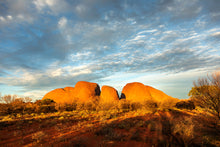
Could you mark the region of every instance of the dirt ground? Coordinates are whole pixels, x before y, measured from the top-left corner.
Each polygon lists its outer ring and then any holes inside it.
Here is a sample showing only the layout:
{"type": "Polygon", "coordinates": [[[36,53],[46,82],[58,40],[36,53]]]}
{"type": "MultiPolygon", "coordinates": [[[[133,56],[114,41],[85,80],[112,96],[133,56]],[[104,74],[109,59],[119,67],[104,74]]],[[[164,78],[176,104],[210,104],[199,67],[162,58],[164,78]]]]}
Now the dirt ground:
{"type": "Polygon", "coordinates": [[[207,114],[203,114],[195,111],[165,110],[158,110],[152,113],[140,111],[108,113],[109,112],[104,112],[101,114],[97,114],[94,112],[88,112],[85,114],[79,115],[80,112],[66,112],[55,115],[51,114],[43,114],[41,117],[37,116],[21,117],[8,121],[1,120],[0,125],[0,146],[48,146],[81,146],[95,146],[112,146],[116,147],[127,146],[135,147],[150,146],[220,146],[220,126],[216,119],[212,116],[207,114]]]}

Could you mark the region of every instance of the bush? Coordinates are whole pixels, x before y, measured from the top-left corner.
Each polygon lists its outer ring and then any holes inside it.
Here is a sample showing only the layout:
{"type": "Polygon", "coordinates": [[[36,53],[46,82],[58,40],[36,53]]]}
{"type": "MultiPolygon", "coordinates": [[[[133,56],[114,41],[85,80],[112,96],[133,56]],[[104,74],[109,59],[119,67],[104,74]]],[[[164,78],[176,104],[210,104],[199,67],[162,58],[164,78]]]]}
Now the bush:
{"type": "Polygon", "coordinates": [[[130,108],[130,102],[125,100],[126,99],[121,99],[118,104],[118,109],[125,111],[128,111],[130,108]]]}
{"type": "Polygon", "coordinates": [[[50,105],[55,103],[53,100],[49,99],[46,99],[39,101],[39,104],[42,105],[50,105]]]}
{"type": "Polygon", "coordinates": [[[0,114],[1,116],[11,114],[12,112],[12,106],[9,104],[0,104],[0,114]]]}
{"type": "Polygon", "coordinates": [[[192,146],[193,142],[193,141],[195,138],[195,134],[194,129],[195,125],[192,119],[193,118],[189,118],[185,117],[184,118],[178,121],[173,121],[172,124],[172,134],[178,139],[180,144],[184,144],[184,146],[192,146]]]}
{"type": "Polygon", "coordinates": [[[191,99],[205,108],[206,108],[212,111],[212,113],[216,115],[220,121],[220,72],[215,72],[217,73],[214,73],[210,76],[205,77],[207,78],[201,78],[194,82],[194,86],[189,93],[189,96],[191,96],[191,99]]]}
{"type": "Polygon", "coordinates": [[[43,105],[39,107],[37,112],[40,113],[48,113],[54,112],[58,111],[56,110],[54,105],[43,105]]]}
{"type": "Polygon", "coordinates": [[[73,103],[71,104],[56,104],[56,110],[59,111],[72,111],[77,109],[77,103],[73,103]]]}
{"type": "Polygon", "coordinates": [[[181,101],[176,103],[175,107],[181,109],[187,109],[191,110],[195,109],[195,106],[193,101],[189,100],[187,101],[181,101]]]}
{"type": "Polygon", "coordinates": [[[56,112],[57,110],[55,108],[55,102],[53,100],[49,99],[43,99],[45,100],[40,100],[35,103],[38,105],[36,109],[36,112],[39,113],[45,113],[56,112]]]}

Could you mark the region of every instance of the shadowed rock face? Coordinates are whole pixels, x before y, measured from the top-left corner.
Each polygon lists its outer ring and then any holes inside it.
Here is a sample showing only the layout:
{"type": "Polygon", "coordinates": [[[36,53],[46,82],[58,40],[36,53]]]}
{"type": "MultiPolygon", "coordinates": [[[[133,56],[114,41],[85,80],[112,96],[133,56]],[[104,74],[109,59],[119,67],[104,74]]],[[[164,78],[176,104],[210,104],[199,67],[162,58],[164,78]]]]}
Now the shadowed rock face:
{"type": "Polygon", "coordinates": [[[100,101],[100,102],[107,103],[112,102],[120,100],[119,99],[118,93],[116,89],[112,87],[108,86],[102,86],[101,90],[100,101]]]}
{"type": "Polygon", "coordinates": [[[151,97],[150,93],[145,85],[141,83],[137,82],[132,82],[134,83],[129,83],[125,85],[122,91],[122,94],[121,99],[125,99],[131,101],[138,102],[142,101],[151,100],[152,97],[151,97]]]}
{"type": "Polygon", "coordinates": [[[90,101],[94,99],[95,99],[95,97],[100,95],[100,88],[98,84],[97,83],[93,83],[84,81],[81,81],[76,83],[74,91],[75,91],[75,97],[81,102],[85,102],[90,101]]]}
{"type": "Polygon", "coordinates": [[[74,87],[66,87],[63,89],[64,88],[59,88],[51,91],[46,94],[43,98],[44,99],[51,99],[55,101],[57,103],[72,103],[74,99],[73,100],[74,92],[74,87]]]}

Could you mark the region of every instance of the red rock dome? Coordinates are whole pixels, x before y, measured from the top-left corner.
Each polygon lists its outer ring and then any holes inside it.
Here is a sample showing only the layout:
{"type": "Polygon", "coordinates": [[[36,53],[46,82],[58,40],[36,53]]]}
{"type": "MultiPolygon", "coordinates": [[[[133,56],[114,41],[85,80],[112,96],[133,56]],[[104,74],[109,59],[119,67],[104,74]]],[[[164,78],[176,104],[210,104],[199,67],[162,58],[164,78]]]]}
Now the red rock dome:
{"type": "Polygon", "coordinates": [[[134,102],[141,102],[150,100],[157,103],[157,104],[162,105],[168,105],[168,103],[175,103],[179,100],[170,96],[169,96],[163,92],[150,86],[145,86],[144,84],[136,82],[132,82],[134,83],[130,83],[126,84],[122,91],[122,93],[121,98],[125,98],[127,100],[134,102]]]}
{"type": "Polygon", "coordinates": [[[98,84],[97,83],[93,83],[84,81],[80,81],[76,83],[74,90],[75,96],[80,102],[84,102],[91,101],[95,99],[95,97],[100,95],[100,88],[98,84]]]}
{"type": "Polygon", "coordinates": [[[145,85],[141,83],[137,82],[132,82],[134,83],[129,83],[125,85],[122,91],[121,99],[125,98],[127,100],[135,102],[139,102],[149,100],[151,100],[152,97],[151,97],[150,93],[145,85]]]}
{"type": "Polygon", "coordinates": [[[51,99],[55,101],[57,103],[72,103],[74,100],[73,95],[74,97],[73,87],[69,88],[68,91],[66,87],[66,89],[60,88],[53,90],[47,93],[42,99],[42,100],[47,99],[51,99]]]}
{"type": "Polygon", "coordinates": [[[105,103],[109,103],[114,101],[118,101],[119,99],[118,93],[116,89],[112,87],[108,86],[102,86],[101,90],[100,101],[101,102],[105,103]]]}

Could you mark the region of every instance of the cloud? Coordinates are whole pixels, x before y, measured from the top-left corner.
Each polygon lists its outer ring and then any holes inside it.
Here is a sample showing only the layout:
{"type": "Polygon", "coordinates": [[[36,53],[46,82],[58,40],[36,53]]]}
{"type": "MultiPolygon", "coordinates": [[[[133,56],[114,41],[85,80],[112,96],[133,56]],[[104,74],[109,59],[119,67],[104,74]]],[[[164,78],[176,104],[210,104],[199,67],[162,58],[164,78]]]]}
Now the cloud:
{"type": "Polygon", "coordinates": [[[37,14],[36,16],[35,12],[32,7],[31,1],[22,0],[12,1],[14,0],[9,0],[0,3],[0,26],[10,25],[14,23],[24,23],[22,22],[29,23],[33,23],[33,21],[37,18],[37,14]]]}
{"type": "Polygon", "coordinates": [[[178,0],[139,1],[91,0],[70,1],[68,0],[36,0],[30,1],[20,0],[16,1],[8,0],[10,1],[0,2],[0,79],[2,84],[22,87],[24,91],[32,91],[39,94],[39,90],[50,89],[72,85],[79,80],[85,80],[99,82],[112,75],[119,74],[114,78],[121,78],[124,74],[128,74],[127,78],[133,78],[139,74],[156,73],[170,73],[175,74],[195,70],[218,68],[219,62],[218,42],[219,38],[218,18],[219,10],[217,8],[218,2],[214,0],[207,1],[191,0],[182,1],[178,0]]]}
{"type": "Polygon", "coordinates": [[[65,0],[34,0],[33,3],[34,4],[36,8],[39,13],[45,13],[51,15],[58,15],[63,14],[67,12],[71,12],[71,8],[67,1],[65,0]]]}
{"type": "Polygon", "coordinates": [[[63,28],[65,27],[67,23],[67,19],[64,17],[63,17],[59,20],[58,25],[58,27],[63,28]]]}
{"type": "Polygon", "coordinates": [[[213,37],[220,38],[220,32],[216,32],[210,35],[213,37]]]}
{"type": "Polygon", "coordinates": [[[3,40],[6,40],[13,39],[13,44],[11,44],[10,51],[6,50],[2,50],[5,48],[1,48],[3,54],[0,55],[1,56],[0,60],[3,66],[8,69],[16,67],[20,67],[34,69],[41,69],[46,68],[48,64],[55,61],[56,60],[61,60],[59,61],[65,60],[66,56],[68,55],[69,51],[68,45],[65,44],[66,42],[65,38],[60,34],[48,28],[48,29],[41,33],[40,31],[36,30],[36,32],[33,32],[34,27],[30,29],[26,29],[25,31],[27,32],[17,32],[17,35],[13,36],[8,36],[4,36],[3,40]],[[29,40],[26,39],[26,36],[29,36],[29,40]],[[20,35],[22,36],[24,37],[20,37],[20,35]]]}
{"type": "Polygon", "coordinates": [[[1,83],[13,86],[21,86],[25,88],[25,91],[53,89],[58,87],[73,86],[78,81],[83,80],[94,81],[94,80],[102,77],[100,74],[96,75],[93,70],[93,65],[74,66],[70,66],[58,67],[53,65],[52,67],[44,71],[32,72],[29,70],[23,69],[19,69],[14,72],[11,76],[12,77],[0,77],[1,83]]]}

